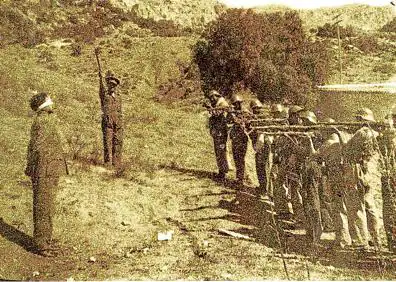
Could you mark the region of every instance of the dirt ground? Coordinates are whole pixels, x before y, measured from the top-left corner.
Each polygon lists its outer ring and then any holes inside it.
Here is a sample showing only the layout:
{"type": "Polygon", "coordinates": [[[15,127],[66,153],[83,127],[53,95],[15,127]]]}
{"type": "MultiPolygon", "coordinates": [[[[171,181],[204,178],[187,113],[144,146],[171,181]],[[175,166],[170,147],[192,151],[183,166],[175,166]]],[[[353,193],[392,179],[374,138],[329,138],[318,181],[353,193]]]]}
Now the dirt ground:
{"type": "Polygon", "coordinates": [[[285,230],[279,233],[280,239],[286,246],[283,263],[276,231],[272,224],[271,205],[253,196],[253,187],[246,187],[242,190],[236,190],[232,179],[223,184],[217,184],[213,179],[214,174],[210,171],[174,166],[164,167],[152,174],[142,173],[130,179],[114,177],[114,172],[99,166],[82,167],[77,162],[71,165],[72,175],[62,180],[58,194],[54,236],[62,247],[62,251],[55,258],[43,258],[31,252],[32,228],[31,215],[31,193],[29,181],[20,182],[21,191],[8,191],[2,200],[0,230],[0,278],[7,280],[110,280],[118,279],[137,280],[244,280],[287,279],[287,275],[294,280],[346,280],[396,279],[394,258],[388,254],[361,253],[356,251],[335,251],[328,247],[335,234],[325,233],[322,238],[322,246],[317,254],[312,254],[305,243],[303,230],[285,230]],[[171,233],[170,240],[158,241],[158,233],[171,233]],[[221,232],[223,229],[241,234],[244,238],[233,237],[221,232]]]}

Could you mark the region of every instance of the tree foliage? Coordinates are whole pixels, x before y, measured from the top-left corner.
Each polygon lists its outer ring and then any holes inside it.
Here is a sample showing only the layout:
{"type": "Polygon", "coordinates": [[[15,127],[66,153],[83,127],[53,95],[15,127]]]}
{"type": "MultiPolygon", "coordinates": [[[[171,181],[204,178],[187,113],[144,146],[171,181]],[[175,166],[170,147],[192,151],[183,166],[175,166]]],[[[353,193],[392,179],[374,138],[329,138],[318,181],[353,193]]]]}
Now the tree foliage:
{"type": "Polygon", "coordinates": [[[313,86],[324,82],[327,74],[328,57],[324,43],[310,41],[304,33],[301,20],[295,11],[283,13],[258,14],[250,9],[229,9],[207,28],[203,34],[202,39],[193,47],[194,58],[199,68],[203,84],[204,92],[210,89],[216,89],[227,95],[240,88],[245,88],[255,92],[261,101],[282,101],[287,100],[294,103],[306,104],[313,86]]]}

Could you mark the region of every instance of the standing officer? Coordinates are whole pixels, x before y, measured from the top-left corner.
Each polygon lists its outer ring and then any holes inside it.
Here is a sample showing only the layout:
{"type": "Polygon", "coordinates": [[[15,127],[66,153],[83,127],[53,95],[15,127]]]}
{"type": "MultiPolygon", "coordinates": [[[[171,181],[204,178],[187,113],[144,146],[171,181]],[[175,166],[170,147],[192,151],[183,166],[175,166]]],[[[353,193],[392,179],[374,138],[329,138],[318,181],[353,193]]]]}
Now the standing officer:
{"type": "Polygon", "coordinates": [[[101,73],[99,71],[99,81],[100,87],[99,94],[101,103],[102,115],[102,129],[103,135],[104,157],[104,164],[111,164],[114,166],[119,166],[121,162],[123,139],[122,101],[117,89],[121,81],[109,70],[108,70],[105,77],[106,83],[105,87],[101,73]]]}
{"type": "Polygon", "coordinates": [[[30,103],[31,108],[37,113],[31,128],[31,138],[28,146],[27,161],[27,166],[24,173],[31,178],[33,189],[33,214],[34,228],[33,235],[36,251],[43,256],[52,256],[54,251],[52,238],[53,226],[52,220],[54,215],[55,210],[54,205],[55,195],[60,176],[65,172],[65,162],[59,134],[56,128],[56,123],[52,107],[53,103],[50,97],[47,93],[39,93],[32,97],[30,103]]]}
{"type": "Polygon", "coordinates": [[[229,168],[227,157],[227,146],[228,132],[226,112],[229,107],[229,105],[225,99],[221,96],[219,92],[212,90],[209,94],[209,99],[210,105],[206,105],[211,111],[211,115],[209,118],[209,127],[210,133],[213,139],[214,148],[218,170],[217,180],[224,181],[229,168]]]}

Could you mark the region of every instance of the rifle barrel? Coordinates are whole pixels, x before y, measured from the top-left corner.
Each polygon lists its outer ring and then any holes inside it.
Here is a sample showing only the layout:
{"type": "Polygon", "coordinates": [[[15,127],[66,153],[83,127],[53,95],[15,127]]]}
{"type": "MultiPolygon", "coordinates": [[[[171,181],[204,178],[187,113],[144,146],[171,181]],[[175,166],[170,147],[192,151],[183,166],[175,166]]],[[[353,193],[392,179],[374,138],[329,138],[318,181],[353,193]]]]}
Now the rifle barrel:
{"type": "Polygon", "coordinates": [[[377,128],[387,127],[388,125],[384,123],[380,122],[369,122],[371,123],[363,122],[341,122],[337,123],[321,123],[313,125],[305,126],[307,125],[274,125],[252,126],[253,129],[265,131],[297,131],[301,132],[306,131],[323,130],[321,131],[328,130],[334,130],[334,128],[341,128],[345,129],[352,128],[360,128],[366,126],[377,128]]]}

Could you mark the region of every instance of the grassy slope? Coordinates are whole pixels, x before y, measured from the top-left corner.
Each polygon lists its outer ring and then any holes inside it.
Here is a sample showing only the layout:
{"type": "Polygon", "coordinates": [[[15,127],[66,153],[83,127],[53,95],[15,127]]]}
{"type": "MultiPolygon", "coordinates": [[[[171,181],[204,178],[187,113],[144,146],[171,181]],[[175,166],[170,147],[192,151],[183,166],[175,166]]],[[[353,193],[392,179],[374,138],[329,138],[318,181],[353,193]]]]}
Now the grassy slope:
{"type": "MultiPolygon", "coordinates": [[[[17,279],[30,279],[34,270],[40,271],[39,279],[63,279],[72,276],[76,279],[126,278],[131,279],[242,279],[285,278],[280,261],[264,243],[218,238],[214,230],[219,227],[233,229],[245,227],[240,221],[224,216],[230,213],[218,201],[228,203],[235,196],[232,188],[215,185],[210,179],[210,172],[215,170],[211,142],[205,126],[206,118],[201,109],[182,105],[166,106],[154,102],[152,98],[157,84],[177,74],[176,60],[189,60],[188,45],[194,41],[188,38],[147,38],[132,40],[132,48],[126,50],[118,39],[105,40],[101,43],[103,63],[122,77],[125,120],[126,125],[124,178],[115,178],[113,172],[98,166],[89,166],[85,160],[101,154],[100,114],[97,87],[96,67],[91,46],[84,46],[82,57],[71,57],[69,49],[49,49],[45,47],[26,49],[15,46],[0,50],[0,84],[2,91],[0,111],[3,121],[0,125],[0,148],[4,153],[0,155],[0,214],[6,223],[28,235],[32,234],[30,182],[23,174],[26,149],[31,120],[28,107],[29,89],[46,90],[54,96],[60,121],[60,128],[66,140],[70,140],[67,149],[70,155],[77,154],[80,160],[71,163],[72,175],[61,181],[55,225],[55,236],[71,248],[69,254],[53,260],[43,259],[27,252],[5,236],[0,237],[0,252],[6,254],[0,261],[0,278],[17,279]],[[201,259],[193,254],[194,241],[206,237],[212,245],[209,258],[201,259]],[[168,243],[156,242],[157,231],[175,229],[174,239],[168,243]],[[99,260],[94,264],[86,262],[91,254],[99,260]],[[182,228],[167,218],[182,222],[187,228],[182,228]],[[141,252],[148,247],[148,253],[141,252]]],[[[382,276],[376,271],[363,271],[355,265],[349,268],[331,258],[327,266],[309,263],[312,278],[331,279],[366,279],[395,277],[389,273],[382,276]]],[[[293,279],[306,279],[305,260],[299,256],[288,262],[293,279]]],[[[252,160],[250,151],[249,168],[252,173],[252,160]]],[[[273,233],[268,228],[258,232],[273,233]]]]}
{"type": "MultiPolygon", "coordinates": [[[[338,7],[327,7],[315,9],[302,9],[298,11],[302,19],[307,30],[321,26],[322,26],[326,23],[332,23],[335,16],[341,14],[342,22],[340,24],[344,26],[350,25],[363,30],[378,30],[387,23],[392,20],[393,16],[392,11],[392,6],[376,7],[359,4],[351,4],[338,7]]],[[[268,6],[258,7],[254,10],[265,12],[281,12],[292,9],[285,6],[269,5],[268,6]]]]}

